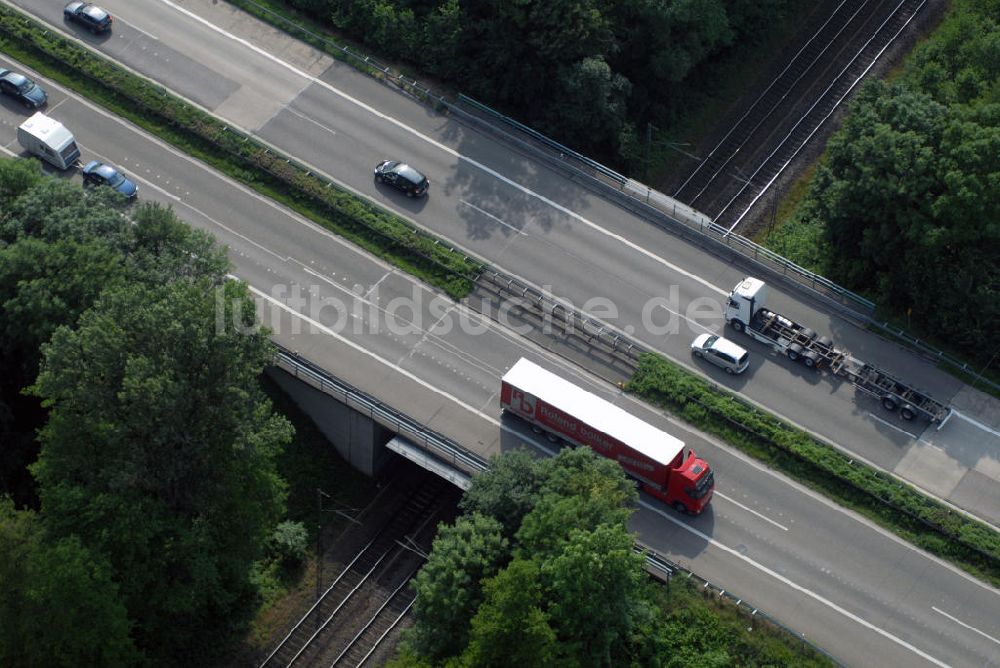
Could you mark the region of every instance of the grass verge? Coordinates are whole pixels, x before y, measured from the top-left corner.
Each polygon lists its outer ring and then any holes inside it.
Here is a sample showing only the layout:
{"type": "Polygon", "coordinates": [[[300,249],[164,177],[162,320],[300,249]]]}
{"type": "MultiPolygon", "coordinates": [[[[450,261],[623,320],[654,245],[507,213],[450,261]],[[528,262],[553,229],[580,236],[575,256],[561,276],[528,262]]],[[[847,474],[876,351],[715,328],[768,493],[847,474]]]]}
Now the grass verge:
{"type": "Polygon", "coordinates": [[[458,299],[468,294],[480,264],[401,218],[339,188],[302,166],[205,112],[173,96],[160,87],[63,37],[5,6],[0,6],[0,50],[153,134],[186,153],[293,210],[458,299]]]}
{"type": "Polygon", "coordinates": [[[666,586],[658,592],[658,602],[663,612],[670,636],[684,639],[676,644],[685,657],[674,655],[674,665],[790,666],[805,667],[835,666],[836,663],[793,633],[757,616],[752,616],[729,601],[681,574],[671,578],[666,586]]]}
{"type": "Polygon", "coordinates": [[[626,389],[648,401],[673,412],[697,427],[722,438],[727,442],[839,503],[864,515],[906,540],[996,586],[1000,586],[1000,535],[985,524],[954,511],[895,478],[857,461],[797,428],[694,375],[659,356],[646,354],[626,389]]]}

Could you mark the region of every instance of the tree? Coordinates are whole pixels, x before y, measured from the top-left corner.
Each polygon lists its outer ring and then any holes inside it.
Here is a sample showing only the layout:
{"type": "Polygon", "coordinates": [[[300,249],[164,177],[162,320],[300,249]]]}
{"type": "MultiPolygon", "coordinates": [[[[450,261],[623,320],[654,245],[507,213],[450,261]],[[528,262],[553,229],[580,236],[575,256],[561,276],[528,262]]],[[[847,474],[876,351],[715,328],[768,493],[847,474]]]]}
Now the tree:
{"type": "Polygon", "coordinates": [[[254,595],[248,573],[282,511],[283,485],[275,472],[274,455],[290,439],[290,425],[272,413],[257,384],[257,377],[271,355],[265,332],[247,333],[233,322],[235,315],[252,322],[254,307],[245,286],[232,282],[215,289],[210,279],[154,286],[131,285],[104,292],[96,304],[81,316],[77,329],[59,328],[45,348],[42,369],[33,390],[50,410],[49,421],[41,433],[42,452],[32,470],[38,480],[45,523],[55,537],[77,536],[93,552],[107,555],[131,618],[135,621],[137,642],[159,663],[196,664],[210,661],[221,642],[232,638],[254,595]],[[204,638],[202,647],[191,639],[204,638]]]}
{"type": "Polygon", "coordinates": [[[417,594],[413,609],[416,622],[408,643],[418,654],[435,661],[460,654],[468,643],[469,623],[483,599],[482,581],[495,575],[509,558],[508,541],[502,536],[502,527],[497,520],[477,513],[458,518],[454,525],[441,527],[435,539],[427,562],[414,579],[413,586],[417,594]]]}
{"type": "Polygon", "coordinates": [[[60,325],[74,325],[80,314],[91,306],[102,291],[128,282],[158,285],[178,280],[195,280],[206,276],[221,282],[229,266],[225,253],[208,234],[193,229],[179,221],[171,210],[154,203],[144,203],[122,212],[120,197],[103,189],[85,193],[77,186],[54,179],[43,178],[35,160],[0,160],[0,196],[8,201],[0,211],[0,228],[8,242],[0,242],[0,444],[0,483],[19,505],[37,505],[33,482],[26,469],[37,457],[38,447],[33,435],[46,417],[36,398],[23,396],[22,389],[36,380],[41,347],[60,325]]]}
{"type": "Polygon", "coordinates": [[[129,636],[130,626],[106,561],[85,548],[76,537],[70,536],[51,543],[46,537],[38,517],[30,511],[16,511],[10,499],[0,499],[0,582],[4,583],[0,590],[0,665],[28,667],[127,666],[137,664],[140,658],[129,636]]]}
{"type": "Polygon", "coordinates": [[[825,224],[827,237],[835,253],[831,265],[834,277],[855,289],[867,291],[889,310],[908,313],[923,331],[944,338],[953,346],[986,363],[993,349],[989,343],[1000,317],[997,294],[1000,283],[1000,227],[992,213],[1000,206],[1000,107],[946,107],[928,96],[897,85],[876,84],[865,87],[842,131],[829,142],[827,162],[818,171],[802,216],[825,224]]]}
{"type": "Polygon", "coordinates": [[[637,620],[646,617],[649,603],[643,557],[633,551],[634,540],[622,523],[599,524],[591,530],[574,529],[560,552],[543,562],[542,571],[549,616],[558,636],[578,665],[607,666],[621,665],[627,654],[637,620]]]}
{"type": "Polygon", "coordinates": [[[104,240],[67,238],[45,241],[36,237],[25,237],[0,250],[0,334],[11,359],[4,361],[4,367],[13,372],[17,363],[20,367],[20,378],[25,385],[35,379],[41,344],[47,341],[59,325],[72,325],[83,311],[91,305],[106,287],[118,285],[126,278],[121,254],[104,240]]]}
{"type": "Polygon", "coordinates": [[[544,471],[539,459],[524,449],[518,449],[492,458],[489,468],[475,477],[470,488],[463,496],[458,505],[465,514],[479,513],[499,520],[505,537],[511,538],[520,526],[523,518],[537,502],[544,479],[544,471]]]}
{"type": "Polygon", "coordinates": [[[461,517],[452,528],[443,529],[433,546],[429,561],[417,576],[416,621],[408,649],[422,659],[437,663],[450,657],[455,665],[620,665],[651,654],[633,651],[632,643],[645,644],[653,627],[642,558],[634,553],[626,522],[637,493],[618,465],[584,448],[562,450],[557,457],[537,460],[524,451],[507,452],[491,460],[491,469],[475,477],[461,507],[473,515],[461,517]],[[515,535],[510,544],[500,531],[515,535]],[[502,522],[479,513],[496,513],[502,522]]]}
{"type": "Polygon", "coordinates": [[[484,599],[472,620],[469,643],[459,663],[471,666],[504,668],[508,666],[553,666],[565,662],[560,660],[560,650],[555,633],[549,625],[538,565],[534,560],[515,560],[494,577],[484,582],[484,599]]]}
{"type": "Polygon", "coordinates": [[[22,194],[34,186],[44,178],[40,162],[35,160],[5,159],[0,159],[0,220],[9,215],[11,204],[22,194]]]}
{"type": "Polygon", "coordinates": [[[567,67],[560,68],[555,84],[559,91],[560,104],[553,107],[542,121],[541,129],[562,138],[566,142],[576,146],[598,145],[602,144],[614,147],[626,122],[627,100],[633,86],[623,75],[614,73],[601,55],[585,58],[567,67]]]}
{"type": "Polygon", "coordinates": [[[567,497],[578,497],[590,504],[595,504],[614,513],[595,522],[593,526],[606,521],[620,521],[619,510],[627,515],[627,506],[634,504],[638,497],[635,486],[626,476],[617,462],[598,455],[587,447],[562,449],[555,458],[543,460],[544,480],[543,491],[567,497]]]}

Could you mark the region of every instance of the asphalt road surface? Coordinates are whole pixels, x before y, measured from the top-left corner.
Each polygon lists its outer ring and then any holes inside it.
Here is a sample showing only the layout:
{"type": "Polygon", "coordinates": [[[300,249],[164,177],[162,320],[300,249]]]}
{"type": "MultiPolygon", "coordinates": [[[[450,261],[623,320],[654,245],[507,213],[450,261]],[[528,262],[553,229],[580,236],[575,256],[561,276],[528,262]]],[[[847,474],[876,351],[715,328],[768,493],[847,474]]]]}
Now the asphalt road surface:
{"type": "MultiPolygon", "coordinates": [[[[640,220],[536,162],[253,20],[225,5],[204,0],[112,0],[103,4],[118,18],[112,36],[100,38],[67,27],[80,40],[271,143],[343,184],[535,285],[544,288],[705,376],[870,462],[998,526],[1000,514],[1000,403],[974,391],[905,349],[877,337],[803,295],[772,289],[770,307],[827,335],[860,358],[883,366],[960,409],[940,431],[924,422],[904,422],[838,378],[809,370],[730,330],[729,335],[753,352],[750,369],[737,379],[690,359],[688,345],[695,334],[723,330],[722,305],[726,293],[748,272],[640,220]],[[372,181],[372,166],[385,157],[409,160],[432,180],[429,199],[414,201],[372,181]]],[[[60,27],[61,5],[16,1],[19,6],[60,27]]]]}
{"type": "MultiPolygon", "coordinates": [[[[684,439],[711,462],[717,473],[717,492],[709,511],[697,518],[684,517],[646,498],[632,521],[644,542],[758,606],[850,665],[993,665],[1000,659],[1000,593],[889,535],[865,521],[721,444],[663,416],[501,325],[455,303],[325,231],[225,178],[111,115],[70,95],[50,82],[43,82],[50,94],[50,113],[73,130],[85,160],[96,158],[117,164],[140,185],[140,198],[170,204],[183,219],[216,235],[230,250],[235,274],[261,296],[260,308],[276,339],[386,402],[484,455],[516,447],[545,447],[519,421],[499,418],[498,379],[519,357],[527,356],[684,439]]],[[[20,106],[0,102],[0,145],[10,154],[18,153],[15,128],[26,116],[20,106]]],[[[72,170],[63,177],[80,179],[72,170]]]]}

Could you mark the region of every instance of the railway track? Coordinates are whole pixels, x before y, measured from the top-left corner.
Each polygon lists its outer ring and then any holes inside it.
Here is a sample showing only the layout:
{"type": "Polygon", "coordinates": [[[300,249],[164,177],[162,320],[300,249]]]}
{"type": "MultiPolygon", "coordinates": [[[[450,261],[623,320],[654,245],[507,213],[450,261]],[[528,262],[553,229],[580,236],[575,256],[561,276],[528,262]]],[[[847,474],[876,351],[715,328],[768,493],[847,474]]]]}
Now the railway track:
{"type": "Polygon", "coordinates": [[[288,632],[262,663],[260,667],[330,665],[359,665],[370,657],[412,603],[412,594],[406,586],[424,561],[424,551],[428,549],[436,529],[435,518],[454,507],[461,492],[446,481],[426,471],[397,479],[393,498],[399,499],[388,512],[388,520],[378,528],[367,527],[366,541],[322,593],[319,598],[288,632]]]}
{"type": "Polygon", "coordinates": [[[751,211],[758,205],[781,174],[890,47],[905,31],[928,0],[843,0],[794,55],[785,67],[744,112],[717,144],[677,188],[674,197],[705,213],[716,223],[733,231],[749,220],[751,211]]]}
{"type": "Polygon", "coordinates": [[[414,569],[405,579],[389,596],[362,628],[330,663],[331,668],[341,666],[359,668],[375,654],[385,640],[409,611],[415,600],[415,593],[408,587],[410,579],[417,573],[414,569]]]}

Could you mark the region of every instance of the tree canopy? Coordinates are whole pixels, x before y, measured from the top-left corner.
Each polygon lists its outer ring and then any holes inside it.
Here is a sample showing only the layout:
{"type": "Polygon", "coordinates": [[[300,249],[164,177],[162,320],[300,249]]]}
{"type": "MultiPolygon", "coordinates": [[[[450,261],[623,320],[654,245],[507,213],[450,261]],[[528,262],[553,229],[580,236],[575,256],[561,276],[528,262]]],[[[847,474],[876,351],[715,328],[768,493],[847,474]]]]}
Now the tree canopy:
{"type": "Polygon", "coordinates": [[[292,5],[312,13],[383,56],[408,61],[424,73],[447,80],[453,86],[586,153],[597,151],[611,157],[624,153],[638,123],[667,123],[683,100],[682,87],[695,69],[739,40],[751,40],[785,11],[787,0],[623,0],[516,0],[512,2],[440,0],[289,0],[292,5]]]}
{"type": "Polygon", "coordinates": [[[538,460],[521,451],[495,458],[493,467],[477,477],[462,504],[466,513],[450,527],[443,527],[433,546],[430,558],[415,580],[417,622],[409,640],[409,649],[432,663],[452,661],[459,665],[503,666],[518,663],[528,665],[616,665],[631,656],[633,635],[639,621],[650,618],[650,600],[641,557],[632,552],[633,539],[627,530],[628,506],[637,494],[616,463],[583,449],[563,451],[557,458],[538,460]],[[484,512],[496,512],[500,518],[488,517],[484,512]],[[505,538],[513,528],[513,540],[505,538]]]}
{"type": "Polygon", "coordinates": [[[129,635],[130,627],[125,608],[119,600],[109,565],[103,558],[84,547],[75,535],[53,540],[46,534],[38,515],[29,511],[15,511],[12,500],[0,498],[0,582],[4,583],[0,590],[0,665],[30,668],[62,667],[71,668],[82,665],[123,666],[137,663],[139,656],[129,635]]]}
{"type": "Polygon", "coordinates": [[[253,329],[255,306],[245,285],[227,280],[228,260],[211,237],[180,222],[171,210],[149,203],[129,207],[109,189],[86,191],[59,179],[43,178],[32,161],[0,161],[0,378],[0,425],[3,429],[1,481],[22,507],[39,504],[25,481],[25,467],[34,475],[41,512],[0,508],[0,549],[15,562],[0,602],[0,619],[21,618],[21,610],[38,610],[37,619],[4,625],[0,661],[6,665],[210,665],[238,635],[256,599],[251,567],[272,537],[283,509],[285,485],[276,472],[275,457],[291,437],[291,425],[273,413],[259,386],[259,375],[272,356],[267,331],[253,329]],[[26,637],[47,648],[20,648],[26,637]]]}
{"type": "MultiPolygon", "coordinates": [[[[829,142],[826,160],[821,164],[792,228],[823,231],[802,255],[815,267],[851,288],[872,296],[887,313],[903,314],[923,333],[983,364],[998,350],[992,337],[1000,322],[1000,226],[995,213],[1000,205],[1000,26],[996,19],[996,4],[962,0],[933,37],[919,46],[894,84],[876,82],[866,86],[856,98],[841,130],[829,142]]],[[[796,252],[795,244],[777,250],[796,252]]]]}

